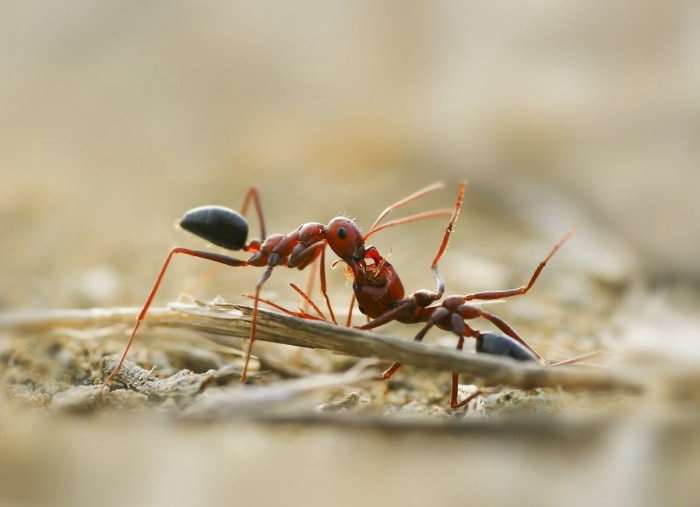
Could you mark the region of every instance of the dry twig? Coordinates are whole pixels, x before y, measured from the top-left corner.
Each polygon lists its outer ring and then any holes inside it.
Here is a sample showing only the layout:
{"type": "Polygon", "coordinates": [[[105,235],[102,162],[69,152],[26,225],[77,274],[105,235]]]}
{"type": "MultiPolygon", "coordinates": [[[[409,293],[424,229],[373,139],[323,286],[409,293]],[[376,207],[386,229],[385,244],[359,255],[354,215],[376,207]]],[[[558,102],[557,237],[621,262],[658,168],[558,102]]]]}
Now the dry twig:
{"type": "MultiPolygon", "coordinates": [[[[375,333],[346,328],[319,321],[298,318],[260,309],[257,334],[258,340],[310,348],[324,349],[357,357],[373,357],[384,360],[400,362],[431,370],[458,372],[479,380],[482,385],[508,385],[525,389],[540,387],[559,387],[572,390],[625,390],[638,391],[643,388],[643,380],[610,369],[579,366],[546,367],[538,364],[518,362],[509,359],[483,354],[470,354],[435,345],[415,342],[375,333]]],[[[248,338],[250,331],[251,307],[216,303],[206,305],[175,303],[168,308],[152,308],[144,322],[149,326],[172,327],[206,333],[218,342],[225,343],[225,337],[248,338]]],[[[99,327],[131,323],[138,310],[131,308],[67,310],[40,313],[14,314],[0,315],[0,328],[20,330],[39,330],[60,327],[76,328],[99,327]]]]}

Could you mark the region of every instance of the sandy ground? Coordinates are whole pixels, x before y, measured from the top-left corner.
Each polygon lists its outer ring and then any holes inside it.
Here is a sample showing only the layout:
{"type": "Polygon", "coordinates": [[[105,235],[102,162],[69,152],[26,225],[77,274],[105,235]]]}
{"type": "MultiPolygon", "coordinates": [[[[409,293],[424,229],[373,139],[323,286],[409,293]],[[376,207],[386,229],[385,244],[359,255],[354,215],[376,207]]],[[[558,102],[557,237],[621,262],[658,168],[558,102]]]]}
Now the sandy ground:
{"type": "MultiPolygon", "coordinates": [[[[600,12],[586,5],[439,3],[435,6],[374,4],[197,7],[180,2],[135,6],[62,1],[61,6],[5,6],[0,34],[1,83],[0,292],[0,505],[328,505],[511,504],[546,505],[692,505],[698,497],[700,366],[697,251],[698,111],[700,85],[698,11],[680,2],[647,11],[624,3],[600,12]],[[129,358],[163,379],[191,369],[193,390],[160,397],[115,385],[102,406],[95,402],[105,356],[122,351],[132,319],[103,326],[49,326],[27,332],[12,324],[19,314],[43,317],[51,310],[140,306],[171,246],[208,247],[172,225],[185,210],[204,203],[238,207],[251,184],[261,188],[267,231],[288,233],[303,223],[346,214],[366,228],[386,205],[436,180],[446,187],[407,208],[406,213],[453,206],[459,181],[469,180],[464,206],[441,267],[451,294],[521,285],[558,238],[575,225],[577,233],[552,260],[530,294],[492,307],[553,362],[591,351],[605,351],[594,363],[643,386],[640,392],[545,389],[526,392],[502,386],[463,410],[447,411],[450,373],[404,367],[390,382],[358,381],[291,394],[298,382],[346,372],[356,359],[261,343],[249,388],[235,382],[241,355],[199,333],[145,326],[129,358]],[[196,415],[219,397],[260,392],[248,408],[196,415]]],[[[175,259],[155,301],[161,307],[180,296],[245,303],[261,271],[218,267],[193,258],[175,259]]],[[[435,287],[429,268],[445,225],[438,219],[390,229],[371,239],[399,271],[408,291],[435,287]]],[[[300,303],[287,284],[305,285],[307,274],[279,267],[265,286],[264,296],[293,308],[300,303]]],[[[329,295],[337,309],[347,308],[351,289],[341,269],[329,270],[329,295]]],[[[380,332],[411,339],[418,326],[387,325],[380,332]]],[[[453,348],[455,337],[435,330],[427,341],[453,348]]],[[[258,236],[257,219],[251,219],[251,235],[258,236]]]]}

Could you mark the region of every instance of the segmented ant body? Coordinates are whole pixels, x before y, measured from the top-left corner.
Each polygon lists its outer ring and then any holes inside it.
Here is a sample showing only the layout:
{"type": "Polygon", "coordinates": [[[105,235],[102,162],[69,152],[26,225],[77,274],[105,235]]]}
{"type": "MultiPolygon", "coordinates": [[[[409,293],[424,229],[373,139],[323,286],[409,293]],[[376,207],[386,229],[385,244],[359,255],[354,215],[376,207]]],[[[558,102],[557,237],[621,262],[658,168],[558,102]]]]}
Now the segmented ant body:
{"type": "Polygon", "coordinates": [[[247,193],[240,213],[220,206],[202,206],[186,212],[179,223],[182,228],[216,245],[229,250],[249,252],[251,256],[246,259],[239,259],[224,254],[181,247],[176,247],[171,250],[164,261],[154,284],[137,318],[126,346],[116,367],[103,383],[103,388],[108,385],[120,369],[133,342],[140,324],[144,319],[170,263],[175,254],[183,254],[234,267],[253,266],[266,268],[256,284],[250,336],[241,381],[245,381],[253,344],[255,339],[260,290],[276,266],[304,269],[320,257],[320,286],[333,322],[336,322],[326,291],[325,262],[325,250],[328,245],[338,257],[350,265],[363,262],[366,252],[364,240],[378,231],[388,227],[448,214],[447,210],[435,210],[380,224],[384,217],[391,211],[440,188],[442,184],[435,184],[418,191],[390,206],[383,211],[364,237],[355,223],[347,217],[335,217],[326,225],[316,222],[305,223],[291,233],[266,236],[263,215],[258,191],[254,186],[247,193]],[[255,206],[261,229],[261,239],[248,240],[248,224],[244,217],[252,200],[255,206]]]}
{"type": "MultiPolygon", "coordinates": [[[[402,282],[393,266],[373,247],[366,248],[364,259],[342,259],[347,263],[352,274],[354,295],[361,312],[373,320],[359,328],[372,329],[394,320],[404,323],[426,323],[413,339],[420,342],[433,326],[452,332],[459,338],[457,349],[463,349],[465,337],[475,337],[477,352],[494,354],[520,360],[544,362],[542,358],[528,345],[506,321],[470,302],[474,301],[495,300],[525,294],[531,289],[546,264],[560,247],[574,232],[569,232],[557,243],[547,256],[538,266],[527,284],[514,289],[481,292],[464,295],[454,295],[443,298],[445,290],[445,283],[438,270],[438,263],[445,250],[460,209],[466,183],[462,183],[450,222],[447,227],[441,244],[431,266],[437,285],[437,291],[419,290],[406,297],[402,282]],[[488,320],[505,334],[482,333],[465,322],[479,317],[488,320]]],[[[451,407],[458,407],[457,398],[458,375],[453,372],[451,394],[451,407]]],[[[390,378],[402,364],[396,362],[382,374],[385,379],[390,378]]]]}

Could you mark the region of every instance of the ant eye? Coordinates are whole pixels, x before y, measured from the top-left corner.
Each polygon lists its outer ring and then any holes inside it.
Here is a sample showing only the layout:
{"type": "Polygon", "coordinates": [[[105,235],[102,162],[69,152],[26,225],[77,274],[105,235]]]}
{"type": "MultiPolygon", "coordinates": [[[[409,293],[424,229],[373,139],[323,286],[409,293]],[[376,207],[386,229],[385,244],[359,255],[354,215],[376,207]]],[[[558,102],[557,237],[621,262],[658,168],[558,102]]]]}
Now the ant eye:
{"type": "Polygon", "coordinates": [[[345,239],[347,236],[347,232],[346,228],[342,227],[339,227],[337,230],[337,234],[339,239],[345,239]]]}

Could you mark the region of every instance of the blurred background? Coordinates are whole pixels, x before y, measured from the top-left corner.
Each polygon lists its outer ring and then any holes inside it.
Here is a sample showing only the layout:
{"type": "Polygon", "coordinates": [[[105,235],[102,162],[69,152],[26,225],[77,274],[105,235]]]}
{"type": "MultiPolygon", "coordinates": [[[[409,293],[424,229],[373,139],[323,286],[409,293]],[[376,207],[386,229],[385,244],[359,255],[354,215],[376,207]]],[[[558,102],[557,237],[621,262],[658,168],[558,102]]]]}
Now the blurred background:
{"type": "MultiPolygon", "coordinates": [[[[475,1],[401,2],[101,2],[68,0],[61,2],[4,2],[0,8],[0,239],[0,310],[140,305],[163,259],[172,245],[207,246],[172,227],[184,210],[206,203],[238,208],[251,184],[260,187],[268,232],[289,233],[300,224],[346,214],[367,228],[386,205],[436,180],[447,186],[405,212],[453,206],[459,180],[469,180],[464,208],[443,265],[450,292],[459,293],[520,284],[547,251],[572,225],[579,231],[539,283],[552,304],[578,302],[588,337],[625,319],[598,320],[613,311],[597,290],[602,287],[614,296],[633,283],[667,291],[681,287],[688,308],[697,311],[700,200],[696,196],[700,174],[700,8],[693,2],[490,2],[475,1]]],[[[386,231],[372,239],[400,270],[409,291],[434,287],[428,268],[445,226],[440,219],[386,231]]],[[[251,290],[261,271],[220,269],[192,258],[174,262],[157,302],[172,301],[181,290],[209,299],[219,292],[230,301],[251,290]]],[[[629,463],[650,450],[636,445],[649,435],[640,430],[641,439],[611,447],[599,442],[605,462],[629,463]]],[[[305,275],[279,268],[265,289],[275,300],[294,299],[285,286],[289,281],[304,284],[305,275]]],[[[583,475],[616,489],[617,499],[632,505],[638,499],[615,474],[599,478],[593,467],[583,475]]],[[[345,302],[349,291],[338,269],[331,276],[332,300],[345,302]]],[[[152,451],[182,452],[165,437],[149,444],[152,451]]],[[[441,463],[452,444],[443,441],[426,459],[441,463]]],[[[9,445],[16,454],[34,465],[20,439],[9,445]]],[[[544,469],[557,470],[560,456],[552,450],[544,469]]],[[[697,319],[683,322],[684,334],[696,336],[697,319]]],[[[424,472],[406,465],[401,481],[424,472]]],[[[509,455],[499,446],[496,461],[506,463],[509,455]]],[[[653,324],[669,324],[665,309],[653,324]]],[[[636,314],[634,333],[647,323],[636,314]]],[[[396,498],[416,498],[410,487],[396,498]]],[[[532,447],[519,448],[524,464],[532,447]]],[[[487,470],[474,483],[491,481],[487,470]]],[[[506,492],[489,491],[506,503],[506,492]]],[[[103,440],[104,428],[88,435],[103,440]]],[[[258,450],[274,445],[263,437],[258,450]]],[[[250,236],[259,236],[254,216],[250,236]]],[[[578,483],[573,474],[563,485],[578,483]]]]}
{"type": "MultiPolygon", "coordinates": [[[[371,2],[219,3],[205,7],[187,2],[123,3],[70,1],[60,3],[5,3],[1,22],[0,149],[0,233],[3,237],[1,307],[134,303],[133,283],[140,292],[171,245],[185,241],[171,225],[187,208],[212,202],[237,208],[252,183],[261,187],[269,232],[290,232],[299,224],[347,213],[367,227],[380,210],[403,195],[435,180],[446,181],[447,193],[420,206],[451,207],[458,180],[469,179],[466,204],[481,202],[550,230],[551,239],[575,224],[585,238],[589,219],[630,248],[651,276],[697,281],[700,234],[696,225],[700,119],[700,11],[691,1],[639,6],[631,1],[596,7],[588,2],[436,2],[371,2]],[[86,275],[104,282],[104,293],[79,294],[86,275]]],[[[494,240],[502,231],[478,237],[461,230],[470,245],[494,240]]],[[[610,272],[603,247],[599,262],[610,272]]]]}

